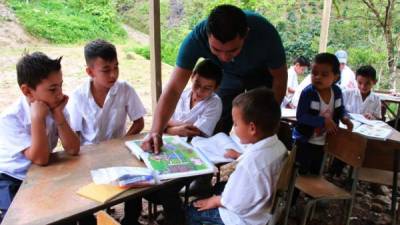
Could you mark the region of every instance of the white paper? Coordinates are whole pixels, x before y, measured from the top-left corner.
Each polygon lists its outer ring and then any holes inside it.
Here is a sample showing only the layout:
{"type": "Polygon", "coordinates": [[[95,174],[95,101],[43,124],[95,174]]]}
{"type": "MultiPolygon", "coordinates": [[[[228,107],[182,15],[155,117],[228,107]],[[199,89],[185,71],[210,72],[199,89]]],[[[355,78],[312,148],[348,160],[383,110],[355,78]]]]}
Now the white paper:
{"type": "Polygon", "coordinates": [[[151,170],[147,168],[137,167],[110,167],[106,168],[102,168],[90,171],[92,179],[95,184],[109,184],[118,186],[122,186],[141,185],[147,184],[149,185],[158,183],[157,175],[151,170]]]}

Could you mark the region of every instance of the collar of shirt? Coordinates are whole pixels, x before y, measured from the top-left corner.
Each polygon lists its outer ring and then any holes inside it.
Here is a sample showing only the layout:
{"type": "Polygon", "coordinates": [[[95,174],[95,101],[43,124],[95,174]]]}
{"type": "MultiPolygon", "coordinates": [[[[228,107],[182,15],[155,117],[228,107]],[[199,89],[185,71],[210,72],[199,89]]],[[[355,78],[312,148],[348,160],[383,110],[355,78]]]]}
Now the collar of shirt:
{"type": "Polygon", "coordinates": [[[263,150],[266,148],[268,148],[275,145],[279,140],[276,134],[275,135],[265,138],[255,143],[250,145],[246,148],[244,152],[237,160],[238,161],[240,161],[248,155],[255,151],[263,150]]]}

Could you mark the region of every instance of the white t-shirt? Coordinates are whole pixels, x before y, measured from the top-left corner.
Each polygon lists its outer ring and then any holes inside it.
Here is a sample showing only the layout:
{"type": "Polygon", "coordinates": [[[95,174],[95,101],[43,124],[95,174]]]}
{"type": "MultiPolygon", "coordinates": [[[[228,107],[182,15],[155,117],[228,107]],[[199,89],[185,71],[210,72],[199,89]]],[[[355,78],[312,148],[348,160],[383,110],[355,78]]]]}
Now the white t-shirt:
{"type": "Polygon", "coordinates": [[[357,89],[357,84],[355,75],[353,71],[352,71],[346,64],[341,72],[340,85],[339,85],[343,91],[344,90],[357,89]]]}
{"type": "Polygon", "coordinates": [[[302,90],[310,84],[311,84],[311,75],[307,75],[304,79],[299,85],[296,89],[294,94],[291,100],[291,102],[296,108],[298,104],[302,90]]]}
{"type": "Polygon", "coordinates": [[[221,201],[223,207],[219,207],[219,213],[224,224],[235,225],[241,225],[245,224],[254,225],[264,225],[270,220],[271,216],[266,210],[272,202],[272,197],[275,191],[276,184],[283,161],[287,151],[282,142],[274,135],[251,145],[247,148],[239,161],[235,170],[231,175],[222,194],[221,201]]]}
{"type": "Polygon", "coordinates": [[[171,119],[177,121],[185,123],[191,123],[199,129],[208,136],[211,136],[217,123],[219,120],[222,113],[222,102],[218,95],[214,93],[209,97],[197,103],[194,107],[190,108],[190,104],[192,92],[192,88],[188,88],[182,93],[180,98],[178,102],[174,113],[171,119]]]}
{"type": "Polygon", "coordinates": [[[80,133],[81,145],[94,144],[106,140],[123,137],[126,132],[126,119],[128,114],[131,121],[137,120],[145,115],[146,111],[141,101],[133,88],[127,83],[123,81],[117,81],[110,89],[106,97],[103,107],[101,109],[95,101],[90,89],[91,80],[89,80],[75,90],[67,106],[67,108],[71,117],[71,128],[75,131],[80,133]]]}
{"type": "MultiPolygon", "coordinates": [[[[21,97],[18,101],[4,111],[0,116],[0,172],[21,180],[25,178],[27,172],[32,162],[24,156],[23,150],[31,146],[32,141],[31,126],[31,116],[30,107],[25,97],[21,97]]],[[[48,146],[51,151],[57,146],[58,136],[57,128],[54,122],[54,120],[50,113],[46,116],[46,131],[48,138],[48,146]]],[[[68,122],[68,116],[65,110],[64,114],[68,122]]]]}
{"type": "MultiPolygon", "coordinates": [[[[333,118],[334,108],[334,93],[331,87],[331,96],[330,100],[328,104],[325,103],[319,94],[318,92],[318,95],[320,100],[319,104],[318,102],[311,101],[311,107],[318,110],[318,106],[320,111],[319,115],[325,118],[333,118]]],[[[325,143],[326,136],[326,132],[325,128],[316,128],[311,138],[310,138],[308,142],[312,144],[319,145],[324,145],[325,143]]]]}
{"type": "Polygon", "coordinates": [[[375,118],[381,118],[381,103],[380,99],[372,90],[363,102],[361,94],[359,90],[360,89],[354,89],[352,90],[347,90],[343,92],[343,97],[344,105],[348,112],[352,113],[363,114],[368,113],[372,114],[375,118]]]}
{"type": "Polygon", "coordinates": [[[294,66],[291,66],[288,70],[288,80],[287,87],[289,88],[296,89],[299,84],[298,83],[298,76],[296,72],[295,71],[294,66]]]}

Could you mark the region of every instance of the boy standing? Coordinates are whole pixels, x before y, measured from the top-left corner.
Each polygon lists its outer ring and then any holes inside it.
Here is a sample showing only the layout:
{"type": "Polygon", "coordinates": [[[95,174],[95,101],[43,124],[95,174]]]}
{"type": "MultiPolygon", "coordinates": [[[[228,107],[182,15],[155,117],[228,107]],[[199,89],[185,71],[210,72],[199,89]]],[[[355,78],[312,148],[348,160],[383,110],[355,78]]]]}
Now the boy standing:
{"type": "Polygon", "coordinates": [[[366,66],[361,66],[356,72],[356,80],[358,85],[358,89],[348,90],[344,91],[343,94],[344,104],[347,110],[351,113],[363,114],[367,119],[381,119],[381,102],[379,98],[372,90],[377,81],[376,76],[376,70],[372,66],[368,65],[366,66]]]}
{"type": "Polygon", "coordinates": [[[64,109],[68,101],[68,96],[64,95],[62,91],[62,86],[61,57],[53,60],[41,52],[35,52],[24,56],[19,61],[16,67],[19,87],[24,96],[20,98],[17,102],[3,112],[0,117],[0,209],[1,211],[0,220],[7,210],[18,189],[26,175],[27,171],[32,163],[43,166],[48,164],[51,151],[56,147],[59,138],[64,149],[68,154],[75,155],[79,153],[79,137],[73,132],[68,123],[68,117],[64,109]]]}
{"type": "Polygon", "coordinates": [[[143,105],[135,91],[129,84],[123,81],[118,81],[119,69],[117,54],[115,46],[108,42],[103,40],[95,40],[87,44],[84,49],[85,58],[87,65],[86,71],[90,78],[89,80],[75,90],[72,96],[70,104],[68,104],[68,110],[71,116],[71,128],[80,135],[81,145],[92,144],[111,139],[139,133],[144,128],[144,122],[143,118],[145,111],[143,105]],[[127,115],[134,122],[127,132],[125,130],[126,119],[127,115]]]}
{"type": "Polygon", "coordinates": [[[296,58],[293,65],[288,69],[288,77],[287,90],[286,95],[282,103],[282,107],[296,108],[295,107],[295,106],[290,103],[297,88],[299,84],[298,81],[298,76],[304,74],[305,70],[310,66],[309,60],[303,56],[299,56],[301,57],[296,58]]]}
{"type": "Polygon", "coordinates": [[[302,91],[299,101],[296,114],[297,124],[293,132],[293,138],[295,139],[297,147],[296,161],[300,164],[299,173],[304,174],[319,174],[320,169],[323,157],[323,147],[325,144],[325,138],[327,133],[335,133],[338,128],[339,120],[351,130],[352,124],[348,117],[343,104],[342,92],[339,87],[335,85],[340,73],[339,62],[335,55],[328,53],[320,53],[314,59],[312,67],[311,84],[302,91]]]}
{"type": "Polygon", "coordinates": [[[244,224],[263,225],[267,223],[271,216],[265,211],[271,203],[279,172],[286,154],[286,149],[282,142],[277,138],[276,134],[279,124],[281,114],[279,104],[275,101],[273,92],[264,88],[259,88],[244,93],[235,98],[233,102],[232,114],[235,132],[243,144],[252,144],[243,154],[235,170],[230,177],[221,195],[216,195],[212,197],[194,202],[192,207],[188,208],[188,218],[189,224],[196,225],[205,223],[210,224],[244,224]]]}
{"type": "Polygon", "coordinates": [[[222,79],[222,70],[209,59],[205,59],[196,66],[191,76],[192,86],[183,92],[177,104],[175,111],[166,128],[165,133],[187,137],[200,136],[212,136],[216,124],[220,118],[222,111],[222,101],[214,92],[218,87],[222,79]]]}

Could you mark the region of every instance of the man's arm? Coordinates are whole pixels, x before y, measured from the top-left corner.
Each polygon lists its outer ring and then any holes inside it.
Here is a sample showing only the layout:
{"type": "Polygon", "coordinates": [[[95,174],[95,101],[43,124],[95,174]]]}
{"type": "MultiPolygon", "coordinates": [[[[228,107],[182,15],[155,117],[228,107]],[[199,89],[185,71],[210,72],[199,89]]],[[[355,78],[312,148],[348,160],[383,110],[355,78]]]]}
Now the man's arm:
{"type": "Polygon", "coordinates": [[[287,70],[287,66],[285,63],[284,65],[276,69],[269,69],[269,71],[273,78],[273,84],[272,89],[274,93],[276,101],[277,101],[280,105],[286,93],[287,81],[288,77],[287,70]]]}

